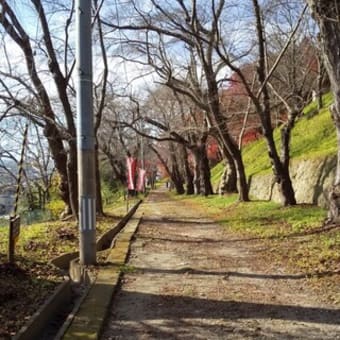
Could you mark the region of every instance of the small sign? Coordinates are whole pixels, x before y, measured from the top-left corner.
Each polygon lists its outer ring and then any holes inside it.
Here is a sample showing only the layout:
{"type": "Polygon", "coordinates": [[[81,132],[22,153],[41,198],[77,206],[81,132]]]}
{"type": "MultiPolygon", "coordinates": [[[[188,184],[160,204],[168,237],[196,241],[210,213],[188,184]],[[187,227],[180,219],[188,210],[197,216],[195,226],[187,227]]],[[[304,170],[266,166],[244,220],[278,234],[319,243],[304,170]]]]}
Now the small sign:
{"type": "Polygon", "coordinates": [[[15,216],[10,218],[9,231],[9,242],[8,255],[8,259],[9,263],[13,264],[14,262],[15,245],[18,239],[20,232],[20,216],[15,216]]]}
{"type": "Polygon", "coordinates": [[[20,232],[20,216],[15,216],[17,217],[11,217],[10,222],[10,236],[15,243],[18,239],[20,232]]]}

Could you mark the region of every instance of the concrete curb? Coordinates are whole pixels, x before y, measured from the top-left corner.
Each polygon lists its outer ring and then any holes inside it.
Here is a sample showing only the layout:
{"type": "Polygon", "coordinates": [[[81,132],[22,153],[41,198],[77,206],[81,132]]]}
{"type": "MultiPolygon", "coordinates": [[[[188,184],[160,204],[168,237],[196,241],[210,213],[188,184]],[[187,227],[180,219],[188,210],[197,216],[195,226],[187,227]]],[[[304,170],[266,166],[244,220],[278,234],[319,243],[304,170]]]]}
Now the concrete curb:
{"type": "Polygon", "coordinates": [[[99,251],[110,248],[111,247],[113,238],[118,234],[131,218],[134,214],[143,200],[139,200],[129,211],[116,226],[112,229],[103,234],[98,240],[97,243],[97,251],[99,251]]]}
{"type": "Polygon", "coordinates": [[[51,318],[59,311],[62,306],[68,303],[71,299],[72,290],[71,289],[71,281],[68,277],[66,280],[59,285],[57,289],[49,299],[38,309],[30,319],[28,323],[22,327],[19,331],[13,338],[15,340],[27,340],[38,339],[42,332],[46,327],[51,318]]]}
{"type": "Polygon", "coordinates": [[[66,271],[69,269],[69,265],[71,261],[80,256],[78,251],[75,252],[67,253],[65,253],[51,260],[51,264],[63,270],[67,270],[66,271]]]}
{"type": "MultiPolygon", "coordinates": [[[[72,265],[72,263],[76,263],[79,256],[79,252],[72,252],[70,253],[66,253],[50,261],[52,264],[61,269],[66,270],[73,268],[73,277],[70,272],[71,279],[68,278],[58,286],[56,290],[53,294],[34,314],[30,319],[18,332],[13,338],[13,340],[27,340],[38,339],[48,323],[59,310],[64,306],[71,302],[72,288],[71,286],[73,282],[83,282],[82,279],[88,284],[93,284],[95,279],[92,273],[81,270],[78,265],[72,265]]],[[[135,213],[142,201],[141,199],[128,212],[114,227],[100,237],[97,242],[97,251],[109,248],[112,243],[112,239],[121,231],[135,213]]],[[[71,323],[74,316],[83,300],[85,300],[88,289],[75,305],[71,313],[70,317],[68,317],[57,334],[56,338],[60,338],[71,323]]]]}
{"type": "MultiPolygon", "coordinates": [[[[134,214],[138,208],[142,201],[143,200],[139,200],[129,211],[113,228],[107,231],[107,232],[100,236],[96,243],[96,250],[99,251],[109,248],[113,239],[125,225],[134,214]]],[[[71,262],[79,257],[79,253],[77,250],[76,252],[66,253],[59,256],[51,260],[51,263],[57,267],[64,270],[69,270],[71,262]]]]}
{"type": "Polygon", "coordinates": [[[97,277],[80,307],[70,326],[66,331],[62,339],[68,340],[75,339],[98,339],[114,293],[119,283],[121,268],[124,265],[129,253],[131,240],[136,231],[141,220],[141,214],[138,214],[135,219],[129,221],[121,232],[117,235],[114,248],[111,249],[104,266],[99,267],[97,277]]]}

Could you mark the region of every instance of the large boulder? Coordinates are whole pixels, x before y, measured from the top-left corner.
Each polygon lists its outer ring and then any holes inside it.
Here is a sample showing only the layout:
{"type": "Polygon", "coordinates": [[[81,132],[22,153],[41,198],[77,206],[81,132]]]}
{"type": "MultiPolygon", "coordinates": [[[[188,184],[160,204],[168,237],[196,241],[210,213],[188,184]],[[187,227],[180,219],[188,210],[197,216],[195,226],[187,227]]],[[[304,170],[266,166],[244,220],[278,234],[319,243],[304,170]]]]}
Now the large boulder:
{"type": "MultiPolygon", "coordinates": [[[[326,157],[321,157],[317,158],[292,160],[290,167],[290,172],[296,197],[298,203],[316,204],[323,207],[327,207],[329,190],[333,183],[335,174],[336,162],[336,156],[330,156],[326,157]]],[[[273,183],[273,175],[269,173],[251,176],[250,180],[250,193],[251,197],[262,200],[272,200],[280,203],[280,197],[278,192],[277,185],[273,183]]]]}

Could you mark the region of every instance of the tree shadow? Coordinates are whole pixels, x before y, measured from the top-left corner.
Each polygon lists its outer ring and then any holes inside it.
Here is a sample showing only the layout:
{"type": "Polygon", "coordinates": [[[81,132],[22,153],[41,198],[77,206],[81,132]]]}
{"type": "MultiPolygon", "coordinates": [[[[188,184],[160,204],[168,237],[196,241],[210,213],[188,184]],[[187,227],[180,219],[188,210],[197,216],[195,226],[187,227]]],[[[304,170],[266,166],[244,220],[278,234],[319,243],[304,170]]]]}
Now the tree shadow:
{"type": "Polygon", "coordinates": [[[43,262],[29,260],[25,257],[19,255],[15,255],[15,264],[10,264],[5,262],[1,263],[4,257],[0,256],[0,317],[2,324],[0,327],[0,339],[12,339],[11,334],[16,333],[45,302],[55,290],[60,282],[55,277],[61,277],[61,271],[54,267],[43,262]]]}
{"type": "MultiPolygon", "coordinates": [[[[155,241],[168,242],[172,242],[188,244],[193,243],[201,243],[203,242],[209,244],[226,244],[232,242],[232,241],[227,240],[218,240],[206,238],[196,237],[192,237],[183,239],[182,235],[178,235],[178,237],[182,237],[182,238],[161,237],[156,237],[146,234],[139,233],[136,237],[136,238],[141,239],[147,239],[155,241]]],[[[236,241],[234,240],[233,240],[234,243],[236,241]]]]}
{"type": "MultiPolygon", "coordinates": [[[[193,321],[184,319],[177,319],[175,320],[165,320],[160,323],[153,324],[147,321],[140,321],[136,324],[128,323],[112,323],[109,327],[104,335],[101,339],[121,339],[128,340],[143,339],[147,333],[149,338],[166,340],[185,339],[263,339],[309,339],[320,339],[320,330],[316,327],[308,327],[308,334],[306,334],[306,327],[293,324],[294,330],[282,329],[280,330],[267,327],[264,329],[257,324],[253,325],[236,321],[230,323],[218,325],[207,322],[195,327],[195,333],[200,332],[200,336],[194,336],[192,331],[193,321]],[[120,335],[123,330],[125,336],[121,337],[120,335]],[[116,337],[112,338],[113,333],[116,337]],[[205,335],[212,337],[206,337],[205,335]]],[[[334,337],[327,337],[327,339],[334,339],[334,337]]]]}
{"type": "MultiPolygon", "coordinates": [[[[284,235],[260,236],[226,239],[219,239],[196,237],[184,238],[158,237],[153,237],[146,235],[141,234],[143,233],[138,234],[138,238],[150,239],[158,241],[170,242],[174,242],[187,244],[194,243],[199,243],[203,242],[209,244],[228,244],[238,242],[245,242],[267,240],[281,240],[293,238],[303,238],[309,236],[325,233],[336,229],[340,229],[340,224],[329,224],[323,226],[302,232],[296,232],[284,235]]],[[[210,223],[202,222],[187,222],[177,221],[180,223],[191,225],[197,224],[198,228],[202,225],[211,224],[217,224],[214,222],[208,222],[210,223]]],[[[160,220],[154,220],[150,219],[142,220],[146,222],[151,221],[151,223],[157,223],[158,228],[161,228],[160,220]]],[[[172,223],[178,223],[175,221],[172,223]]],[[[181,237],[181,235],[178,236],[181,237]]]]}
{"type": "Polygon", "coordinates": [[[312,201],[315,204],[319,203],[318,202],[318,198],[322,195],[323,195],[326,202],[328,202],[328,198],[326,192],[324,191],[325,183],[326,179],[330,176],[330,174],[336,167],[336,158],[334,157],[326,157],[322,164],[321,168],[319,170],[318,177],[314,186],[314,191],[312,201]]]}
{"type": "Polygon", "coordinates": [[[340,275],[340,270],[333,271],[313,272],[304,273],[296,274],[278,274],[256,273],[249,273],[230,271],[220,271],[200,270],[194,269],[190,267],[185,267],[178,269],[168,269],[152,268],[134,267],[134,272],[146,273],[159,274],[184,274],[199,275],[220,276],[226,279],[231,277],[235,277],[257,279],[285,280],[300,280],[315,277],[319,278],[337,275],[340,275]]]}
{"type": "Polygon", "coordinates": [[[128,301],[133,302],[134,308],[129,308],[128,313],[122,313],[118,316],[120,321],[142,321],[164,319],[168,320],[191,319],[226,319],[230,320],[243,319],[272,319],[303,322],[336,325],[340,325],[340,310],[328,308],[310,307],[295,305],[284,305],[248,302],[229,300],[225,301],[184,296],[178,296],[162,294],[151,294],[147,293],[126,291],[122,290],[119,294],[119,298],[121,302],[128,301]],[[144,309],[147,304],[150,308],[144,309]]]}
{"type": "Polygon", "coordinates": [[[198,225],[196,226],[207,225],[215,225],[219,223],[210,220],[206,220],[202,219],[201,221],[196,217],[190,217],[188,216],[184,218],[178,219],[169,217],[161,216],[163,217],[155,218],[143,217],[143,222],[148,223],[155,223],[159,226],[160,223],[169,224],[185,224],[193,226],[198,225]]]}
{"type": "MultiPolygon", "coordinates": [[[[247,237],[235,239],[225,240],[224,242],[228,243],[233,242],[244,242],[256,240],[273,240],[278,239],[280,240],[294,238],[300,238],[313,235],[325,233],[336,229],[340,229],[340,224],[336,224],[330,223],[332,224],[325,224],[319,227],[307,230],[300,232],[294,232],[286,234],[278,235],[263,236],[247,237]]],[[[227,223],[227,219],[220,222],[223,223],[227,223]]]]}

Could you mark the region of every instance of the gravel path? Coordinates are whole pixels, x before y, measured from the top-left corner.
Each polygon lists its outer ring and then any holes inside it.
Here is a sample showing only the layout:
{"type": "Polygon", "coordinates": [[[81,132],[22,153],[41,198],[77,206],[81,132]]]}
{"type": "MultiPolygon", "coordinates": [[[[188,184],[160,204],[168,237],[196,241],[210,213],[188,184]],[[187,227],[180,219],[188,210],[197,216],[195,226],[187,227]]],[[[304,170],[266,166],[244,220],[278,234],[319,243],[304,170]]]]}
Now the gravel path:
{"type": "Polygon", "coordinates": [[[261,260],[261,247],[253,241],[236,239],[234,235],[226,233],[220,226],[207,218],[203,212],[170,199],[162,188],[152,193],[143,205],[144,217],[132,246],[130,258],[120,289],[114,298],[102,339],[251,339],[340,339],[340,311],[319,302],[317,296],[312,296],[306,280],[303,275],[294,275],[282,270],[274,271],[261,260]]]}

